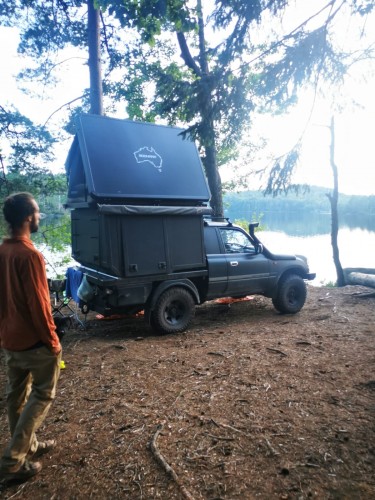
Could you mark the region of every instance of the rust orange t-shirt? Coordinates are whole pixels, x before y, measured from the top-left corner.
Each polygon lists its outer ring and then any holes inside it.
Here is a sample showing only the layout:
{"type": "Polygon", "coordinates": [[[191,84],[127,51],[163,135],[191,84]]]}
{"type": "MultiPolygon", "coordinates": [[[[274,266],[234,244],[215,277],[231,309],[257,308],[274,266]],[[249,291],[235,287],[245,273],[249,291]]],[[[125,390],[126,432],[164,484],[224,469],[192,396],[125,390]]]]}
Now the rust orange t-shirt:
{"type": "Polygon", "coordinates": [[[50,349],[58,352],[60,345],[53,319],[51,310],[50,297],[47,280],[44,260],[42,255],[34,246],[30,239],[24,236],[5,239],[0,246],[0,346],[5,349],[13,351],[19,351],[26,350],[41,341],[50,349]]]}

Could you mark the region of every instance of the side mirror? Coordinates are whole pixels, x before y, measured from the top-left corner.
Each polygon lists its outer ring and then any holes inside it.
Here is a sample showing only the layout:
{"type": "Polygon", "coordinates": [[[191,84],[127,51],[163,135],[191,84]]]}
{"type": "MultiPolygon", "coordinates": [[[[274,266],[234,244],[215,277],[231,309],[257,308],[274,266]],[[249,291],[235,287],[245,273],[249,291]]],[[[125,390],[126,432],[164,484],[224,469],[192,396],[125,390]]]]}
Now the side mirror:
{"type": "Polygon", "coordinates": [[[256,248],[256,253],[259,254],[263,253],[263,251],[264,249],[262,244],[260,243],[259,242],[256,248]]]}

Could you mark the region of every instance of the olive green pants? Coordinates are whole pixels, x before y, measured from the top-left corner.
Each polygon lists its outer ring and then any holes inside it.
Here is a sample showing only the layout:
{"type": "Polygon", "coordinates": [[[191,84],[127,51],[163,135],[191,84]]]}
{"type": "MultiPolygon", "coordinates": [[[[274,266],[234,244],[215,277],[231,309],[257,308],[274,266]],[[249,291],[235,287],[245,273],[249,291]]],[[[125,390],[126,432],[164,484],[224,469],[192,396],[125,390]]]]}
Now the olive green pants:
{"type": "Polygon", "coordinates": [[[9,426],[11,438],[1,458],[0,469],[11,472],[16,471],[24,462],[28,454],[36,451],[38,443],[35,433],[43,422],[55,397],[60,370],[61,353],[56,357],[46,346],[31,350],[16,352],[3,349],[5,360],[8,382],[7,380],[6,397],[9,426]]]}

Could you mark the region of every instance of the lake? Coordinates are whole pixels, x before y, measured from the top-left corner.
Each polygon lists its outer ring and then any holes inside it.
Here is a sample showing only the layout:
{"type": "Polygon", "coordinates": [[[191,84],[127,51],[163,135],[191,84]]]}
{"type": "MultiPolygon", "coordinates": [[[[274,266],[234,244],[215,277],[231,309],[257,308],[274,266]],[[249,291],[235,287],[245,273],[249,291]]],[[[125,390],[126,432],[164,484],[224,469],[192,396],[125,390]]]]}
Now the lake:
{"type": "MultiPolygon", "coordinates": [[[[311,284],[318,285],[336,281],[336,270],[333,262],[330,232],[330,214],[284,213],[276,213],[268,212],[261,216],[261,223],[264,229],[258,233],[258,237],[267,248],[276,253],[295,253],[305,255],[308,259],[311,272],[315,272],[318,276],[311,284]]],[[[343,267],[370,267],[375,268],[375,216],[357,217],[348,220],[343,217],[340,223],[340,228],[338,238],[340,260],[343,267]]],[[[242,220],[247,218],[243,215],[233,214],[226,213],[232,221],[237,219],[242,220]]]]}

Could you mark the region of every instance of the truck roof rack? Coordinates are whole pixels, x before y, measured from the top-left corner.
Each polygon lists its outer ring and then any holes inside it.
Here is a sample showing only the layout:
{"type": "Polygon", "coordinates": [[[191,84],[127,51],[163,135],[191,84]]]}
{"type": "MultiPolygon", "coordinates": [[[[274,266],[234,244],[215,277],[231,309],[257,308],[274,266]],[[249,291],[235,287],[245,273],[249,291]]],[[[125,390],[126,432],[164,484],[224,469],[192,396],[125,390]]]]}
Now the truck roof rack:
{"type": "Polygon", "coordinates": [[[227,226],[234,226],[228,217],[220,217],[212,216],[208,215],[207,217],[205,214],[204,218],[204,222],[207,226],[209,222],[213,222],[226,223],[229,225],[227,226]]]}

